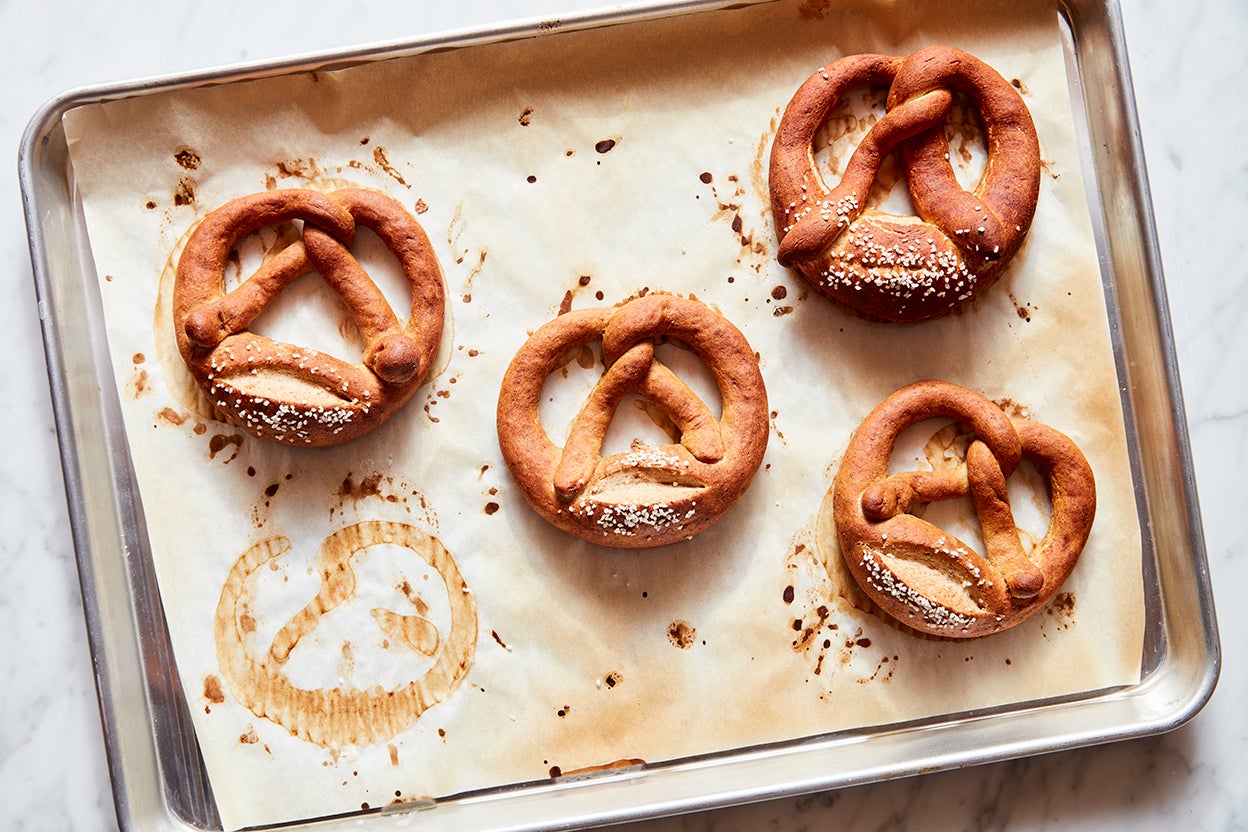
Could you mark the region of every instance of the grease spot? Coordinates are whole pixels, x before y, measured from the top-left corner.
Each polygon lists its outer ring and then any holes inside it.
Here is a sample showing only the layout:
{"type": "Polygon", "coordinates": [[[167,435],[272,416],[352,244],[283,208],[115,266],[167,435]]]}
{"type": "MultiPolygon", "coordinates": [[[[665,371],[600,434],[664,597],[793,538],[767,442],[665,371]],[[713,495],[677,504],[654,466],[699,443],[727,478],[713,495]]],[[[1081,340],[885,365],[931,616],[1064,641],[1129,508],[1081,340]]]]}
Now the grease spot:
{"type": "Polygon", "coordinates": [[[199,168],[201,164],[201,157],[197,151],[187,146],[182,146],[177,149],[174,154],[175,161],[183,168],[187,170],[195,170],[199,168]]]}
{"type": "Polygon", "coordinates": [[[689,622],[682,620],[677,620],[668,625],[667,632],[667,636],[670,642],[675,646],[681,649],[689,649],[693,644],[696,638],[696,629],[689,622]]]}

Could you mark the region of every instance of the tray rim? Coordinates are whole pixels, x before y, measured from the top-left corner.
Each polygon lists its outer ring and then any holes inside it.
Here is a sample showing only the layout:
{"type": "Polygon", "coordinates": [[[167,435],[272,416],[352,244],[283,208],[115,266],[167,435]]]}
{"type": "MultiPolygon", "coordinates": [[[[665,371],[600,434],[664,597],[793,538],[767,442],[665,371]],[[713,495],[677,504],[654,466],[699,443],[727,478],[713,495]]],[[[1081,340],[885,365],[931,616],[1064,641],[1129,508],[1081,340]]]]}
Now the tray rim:
{"type": "MultiPolygon", "coordinates": [[[[1076,40],[1086,28],[1099,27],[1109,49],[1116,91],[1098,91],[1112,99],[1127,153],[1115,182],[1133,205],[1138,221],[1136,247],[1152,294],[1148,301],[1159,336],[1161,382],[1171,410],[1177,495],[1182,508],[1190,554],[1189,592],[1198,610],[1195,640],[1167,638],[1160,664],[1137,685],[1078,696],[1072,706],[1096,712],[1132,703],[1141,713],[1136,721],[1108,725],[1093,718],[1096,729],[1078,728],[1062,717],[1063,703],[1030,703],[1058,714],[1054,733],[1006,742],[988,727],[1031,708],[1011,706],[1006,713],[944,715],[941,722],[881,726],[783,744],[788,754],[819,756],[819,745],[858,744],[920,730],[930,741],[903,763],[864,765],[849,774],[792,777],[781,764],[764,780],[735,782],[677,796],[644,787],[656,769],[686,774],[683,781],[694,784],[754,759],[776,759],[766,747],[724,752],[732,758],[680,760],[585,780],[532,784],[440,800],[436,814],[453,825],[474,807],[502,800],[531,812],[535,825],[507,823],[507,828],[571,828],[580,824],[630,820],[707,809],[1153,735],[1173,730],[1197,715],[1213,693],[1221,667],[1221,654],[1176,353],[1121,19],[1116,0],[1056,0],[1076,40]],[[949,730],[988,733],[988,743],[957,752],[946,749],[949,730]],[[556,793],[564,804],[558,818],[535,819],[549,813],[526,805],[556,793]],[[630,805],[601,809],[602,797],[626,783],[630,805]],[[1174,678],[1175,647],[1198,671],[1181,680],[1174,678]]],[[[68,359],[55,327],[56,271],[43,217],[58,206],[54,185],[72,186],[54,171],[61,117],[70,109],[85,104],[181,88],[230,83],[274,75],[331,68],[451,48],[773,1],[680,0],[615,11],[585,12],[552,20],[530,20],[369,45],[71,89],[45,103],[28,122],[18,153],[19,178],[73,542],[117,816],[123,830],[156,817],[168,828],[196,828],[170,812],[151,724],[145,726],[120,715],[110,668],[127,636],[138,637],[137,622],[109,619],[100,592],[106,581],[95,547],[100,509],[87,504],[82,445],[75,430],[75,401],[66,381],[68,359]]],[[[1173,598],[1175,586],[1160,562],[1157,575],[1163,602],[1173,598]]],[[[371,819],[354,815],[329,821],[330,828],[371,819]]],[[[1170,636],[1175,621],[1168,607],[1159,626],[1170,636]]],[[[114,487],[114,510],[125,497],[114,487]]],[[[408,804],[399,811],[428,809],[408,804]]]]}

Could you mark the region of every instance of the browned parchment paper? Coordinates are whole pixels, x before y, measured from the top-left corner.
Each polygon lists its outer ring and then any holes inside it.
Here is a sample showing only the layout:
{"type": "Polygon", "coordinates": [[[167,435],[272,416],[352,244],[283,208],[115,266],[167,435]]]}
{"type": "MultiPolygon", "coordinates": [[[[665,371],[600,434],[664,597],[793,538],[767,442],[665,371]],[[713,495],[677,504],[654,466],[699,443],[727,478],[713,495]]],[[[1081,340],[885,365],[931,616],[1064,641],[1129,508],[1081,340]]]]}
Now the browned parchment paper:
{"type": "MultiPolygon", "coordinates": [[[[78,108],[64,119],[103,297],[107,332],[174,652],[225,827],[286,821],[530,780],[627,759],[647,762],[1133,683],[1139,678],[1143,623],[1140,537],[1103,292],[1081,179],[1056,10],[1050,3],[812,1],[803,0],[516,40],[362,65],[147,95],[78,108]],[[1027,245],[999,283],[964,315],[906,328],[848,318],[775,263],[765,170],[771,137],[783,107],[808,73],[844,54],[873,50],[901,55],[935,42],[970,50],[1016,82],[1038,123],[1044,170],[1038,211],[1027,245]],[[279,448],[214,420],[188,383],[171,340],[168,306],[173,264],[193,223],[226,200],[271,187],[333,188],[345,183],[381,189],[414,211],[434,242],[449,290],[449,322],[437,373],[387,425],[351,445],[319,450],[279,448]],[[493,410],[503,370],[528,333],[566,307],[600,306],[659,289],[703,299],[736,323],[760,355],[773,421],[765,464],[736,510],[696,541],[646,553],[604,550],[563,536],[532,514],[511,485],[498,451],[493,410]],[[1099,514],[1083,559],[1057,601],[1018,629],[966,644],[918,638],[866,612],[817,532],[821,505],[851,430],[890,391],[922,377],[943,378],[1018,404],[1073,438],[1087,452],[1099,482],[1099,514]],[[214,639],[214,619],[233,569],[235,605],[222,621],[257,662],[278,642],[292,648],[282,670],[289,686],[327,691],[395,689],[420,681],[428,698],[410,726],[367,745],[345,745],[333,723],[316,743],[246,709],[214,639]],[[278,631],[318,593],[318,567],[375,542],[349,561],[357,579],[352,597],[306,632],[278,631]],[[467,672],[434,668],[430,640],[462,652],[467,672]]],[[[357,347],[342,312],[315,277],[304,277],[256,326],[345,356],[357,347]]],[[[551,424],[572,414],[595,376],[575,363],[552,381],[551,424]]],[[[834,124],[823,157],[835,169],[858,122],[834,124]]],[[[613,443],[657,427],[630,403],[613,443]]],[[[364,241],[365,255],[385,277],[386,259],[364,241]]]]}

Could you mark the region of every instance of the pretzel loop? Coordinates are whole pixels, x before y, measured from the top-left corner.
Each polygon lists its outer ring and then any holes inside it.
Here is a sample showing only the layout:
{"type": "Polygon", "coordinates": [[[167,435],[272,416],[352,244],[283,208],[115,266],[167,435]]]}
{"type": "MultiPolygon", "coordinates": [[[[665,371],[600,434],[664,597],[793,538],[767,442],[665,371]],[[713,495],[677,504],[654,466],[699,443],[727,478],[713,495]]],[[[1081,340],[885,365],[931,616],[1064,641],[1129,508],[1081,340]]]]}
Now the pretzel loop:
{"type": "Polygon", "coordinates": [[[889,321],[920,321],[948,314],[988,288],[1020,247],[1031,223],[1039,191],[1039,146],[1034,124],[1018,92],[990,67],[969,54],[945,47],[930,47],[903,58],[872,54],[847,57],[820,69],[801,85],[786,108],[773,143],[769,173],[773,217],[781,243],[777,259],[784,265],[796,267],[821,293],[859,316],[889,321]],[[858,86],[887,86],[886,113],[858,144],[837,186],[829,188],[817,168],[813,145],[817,132],[848,91],[858,86]],[[961,189],[950,163],[943,124],[956,92],[966,95],[982,116],[988,155],[984,176],[972,192],[961,189]],[[867,206],[868,196],[885,156],[898,149],[918,217],[893,216],[867,206]]]}
{"type": "Polygon", "coordinates": [[[594,543],[629,548],[657,546],[688,538],[710,526],[739,499],[759,466],[767,441],[766,394],[754,355],[738,329],[700,303],[666,295],[648,295],[613,309],[569,312],[539,328],[515,356],[503,380],[498,409],[499,444],[513,477],[531,506],[560,529],[594,543]],[[565,447],[555,446],[542,426],[538,412],[544,381],[569,351],[601,339],[605,371],[573,422],[565,447]],[[680,433],[679,442],[652,447],[636,439],[628,452],[602,456],[603,439],[618,406],[628,392],[647,398],[667,414],[680,433]],[[669,336],[687,344],[706,364],[721,390],[722,413],[718,420],[699,396],[654,356],[656,339],[669,336]]]}
{"type": "Polygon", "coordinates": [[[380,424],[409,398],[429,372],[441,340],[444,314],[444,289],[436,257],[422,228],[398,203],[377,192],[349,188],[325,194],[303,189],[286,189],[238,198],[208,215],[191,236],[179,261],[174,291],[175,332],[185,364],[225,417],[260,437],[288,444],[329,445],[355,438],[380,424]],[[342,300],[366,343],[361,364],[258,336],[247,329],[264,308],[298,276],[316,270],[342,300]],[[400,322],[379,289],[351,254],[357,224],[373,230],[395,256],[412,292],[412,303],[407,323],[400,322]],[[231,291],[225,292],[225,272],[232,250],[245,236],[264,227],[302,219],[302,235],[231,291]]]}
{"type": "Polygon", "coordinates": [[[1012,420],[999,407],[975,393],[945,382],[925,381],[901,389],[881,403],[855,431],[833,484],[833,510],[842,556],[859,586],[882,610],[915,630],[956,639],[984,635],[1015,626],[1048,602],[1072,571],[1088,537],[1095,512],[1095,488],[1091,467],[1072,441],[1054,429],[1030,420],[1012,420]],[[899,434],[914,423],[939,415],[964,421],[974,435],[964,463],[947,471],[888,473],[888,460],[899,434]],[[1049,486],[1051,510],[1048,531],[1028,552],[1024,549],[1006,491],[1006,480],[1024,457],[1032,462],[1049,486]],[[985,548],[982,555],[956,537],[907,512],[914,504],[970,496],[985,548]]]}

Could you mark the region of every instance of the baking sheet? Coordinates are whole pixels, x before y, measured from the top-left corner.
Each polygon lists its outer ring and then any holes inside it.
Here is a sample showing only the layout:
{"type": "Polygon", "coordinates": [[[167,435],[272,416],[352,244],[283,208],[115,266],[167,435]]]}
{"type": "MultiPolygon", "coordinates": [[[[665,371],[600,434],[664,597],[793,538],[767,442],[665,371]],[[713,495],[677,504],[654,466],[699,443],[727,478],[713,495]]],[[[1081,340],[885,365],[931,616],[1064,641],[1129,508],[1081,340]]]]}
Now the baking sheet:
{"type": "MultiPolygon", "coordinates": [[[[463,50],[82,107],[65,119],[103,294],[114,361],[172,639],[226,827],[334,813],[629,760],[660,760],[836,730],[1132,683],[1138,679],[1142,616],[1139,537],[1102,292],[1078,169],[1056,13],[1048,6],[1019,7],[1009,40],[979,27],[974,8],[925,6],[900,26],[877,5],[824,6],[781,4],[463,50]],[[932,41],[961,46],[1020,81],[1039,127],[1046,172],[1037,219],[1020,260],[972,313],[905,331],[845,318],[776,266],[762,170],[777,114],[808,72],[841,54],[871,49],[901,54],[932,41]],[[270,446],[204,419],[179,379],[176,355],[154,335],[177,244],[201,213],[234,196],[289,183],[329,188],[344,182],[382,188],[417,211],[443,259],[454,321],[440,375],[379,433],[344,448],[309,453],[270,446]],[[492,438],[492,403],[504,366],[525,335],[569,301],[575,306],[615,302],[645,289],[693,294],[723,310],[759,351],[775,416],[766,467],[734,514],[690,545],[639,555],[584,547],[543,526],[511,489],[492,438]],[[811,530],[849,430],[894,387],[924,376],[941,377],[1028,405],[1035,416],[1071,434],[1089,454],[1102,487],[1098,526],[1062,603],[1015,631],[967,646],[915,639],[858,610],[823,564],[811,530]],[[474,598],[480,622],[471,672],[409,732],[371,748],[321,748],[251,714],[209,680],[221,677],[210,627],[227,571],[253,543],[284,534],[295,546],[267,595],[277,624],[315,592],[303,571],[323,538],[358,521],[390,519],[434,532],[451,552],[474,598]],[[707,98],[707,77],[732,95],[707,98]]],[[[309,685],[394,683],[421,669],[413,653],[399,664],[362,655],[372,621],[365,609],[361,627],[325,636],[321,667],[307,667],[309,685]]],[[[400,563],[368,585],[392,591],[406,566],[400,563]]],[[[376,600],[401,610],[407,596],[376,600]]]]}

